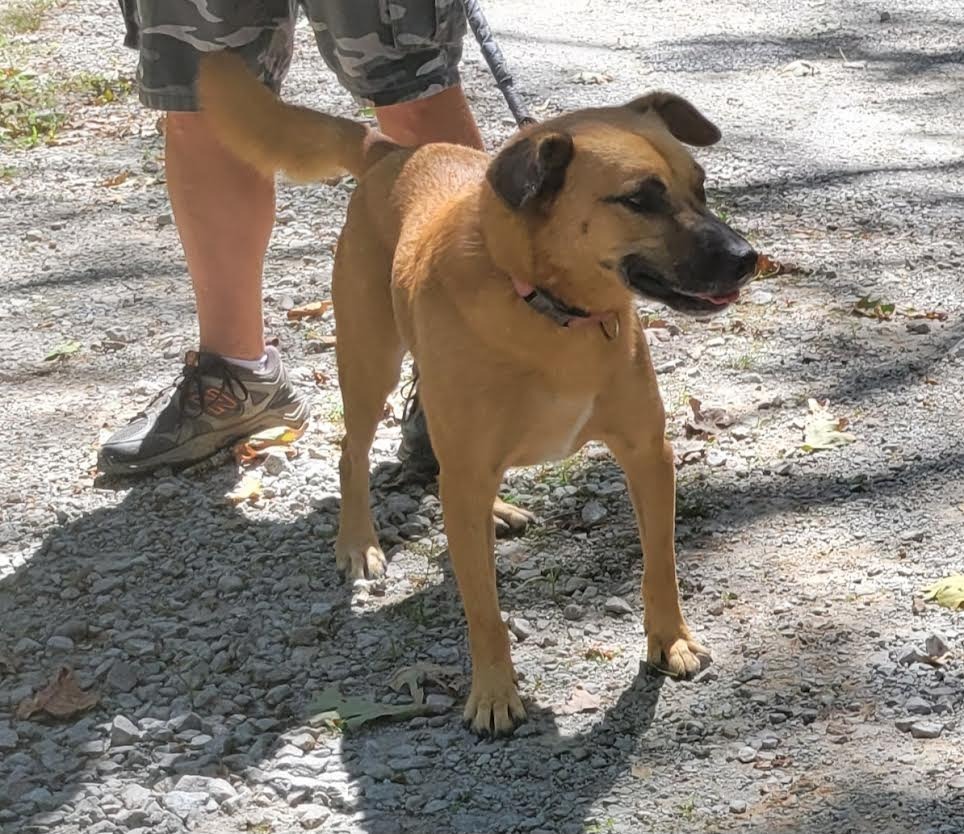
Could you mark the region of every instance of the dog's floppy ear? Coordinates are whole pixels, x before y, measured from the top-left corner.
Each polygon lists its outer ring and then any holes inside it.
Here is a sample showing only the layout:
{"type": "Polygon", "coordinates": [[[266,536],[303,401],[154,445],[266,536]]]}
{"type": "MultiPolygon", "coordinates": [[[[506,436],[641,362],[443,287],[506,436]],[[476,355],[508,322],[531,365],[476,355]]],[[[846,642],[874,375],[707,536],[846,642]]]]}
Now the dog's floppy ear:
{"type": "Polygon", "coordinates": [[[535,204],[546,206],[564,185],[566,170],[572,158],[574,150],[572,137],[563,133],[548,133],[540,135],[529,136],[515,141],[498,154],[488,168],[487,179],[494,190],[511,208],[518,209],[535,204]]]}
{"type": "Polygon", "coordinates": [[[693,146],[709,146],[719,141],[721,137],[719,129],[710,121],[691,103],[678,95],[661,91],[654,91],[631,101],[624,107],[640,114],[652,111],[659,115],[672,135],[680,141],[693,146]]]}

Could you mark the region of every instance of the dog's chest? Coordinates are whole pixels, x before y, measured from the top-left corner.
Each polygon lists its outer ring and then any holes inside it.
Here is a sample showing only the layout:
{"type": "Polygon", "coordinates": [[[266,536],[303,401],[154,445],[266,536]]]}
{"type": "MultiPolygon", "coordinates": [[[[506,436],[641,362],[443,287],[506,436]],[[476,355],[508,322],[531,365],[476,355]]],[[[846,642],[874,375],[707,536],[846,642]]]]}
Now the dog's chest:
{"type": "Polygon", "coordinates": [[[578,450],[580,435],[593,415],[594,397],[571,398],[555,396],[548,401],[544,401],[531,420],[527,421],[522,440],[514,456],[513,465],[530,465],[563,459],[578,450]]]}

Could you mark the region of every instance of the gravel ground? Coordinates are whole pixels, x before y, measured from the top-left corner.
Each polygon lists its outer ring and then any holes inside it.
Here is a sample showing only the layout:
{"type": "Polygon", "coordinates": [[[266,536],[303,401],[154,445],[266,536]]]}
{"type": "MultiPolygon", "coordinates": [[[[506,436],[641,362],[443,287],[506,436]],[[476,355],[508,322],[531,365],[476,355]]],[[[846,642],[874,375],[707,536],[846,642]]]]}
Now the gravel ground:
{"type": "MultiPolygon", "coordinates": [[[[563,464],[511,473],[507,490],[541,517],[530,533],[498,546],[502,596],[531,720],[508,742],[477,741],[458,723],[468,661],[462,615],[445,552],[438,501],[431,489],[393,486],[397,423],[386,420],[375,445],[377,517],[394,557],[385,584],[346,587],[333,567],[340,404],[332,355],[323,348],[331,319],[289,323],[287,308],[327,297],[331,258],[349,188],[283,186],[266,271],[266,317],[296,380],[313,398],[314,423],[292,460],[277,454],[252,470],[264,486],[262,499],[236,508],[225,499],[242,475],[227,463],[120,485],[94,483],[96,443],[171,380],[195,333],[192,303],[164,188],[157,120],[130,99],[100,107],[74,102],[59,144],[26,151],[0,150],[0,234],[4,271],[0,486],[0,830],[14,832],[285,832],[318,827],[334,834],[489,832],[958,832],[964,810],[962,615],[915,599],[935,578],[962,571],[964,389],[964,52],[964,8],[948,0],[881,5],[863,0],[515,3],[486,0],[490,20],[536,112],[621,101],[657,85],[689,95],[723,127],[724,142],[702,153],[713,201],[789,272],[752,286],[742,304],[706,323],[651,308],[653,347],[679,457],[679,558],[685,610],[716,662],[693,684],[666,682],[640,671],[639,545],[621,475],[603,449],[591,448],[563,464]],[[365,699],[404,705],[411,697],[388,687],[394,671],[428,663],[428,716],[341,733],[313,717],[308,702],[328,686],[365,699]],[[100,699],[95,707],[66,721],[18,720],[14,708],[65,665],[100,699]],[[809,398],[825,399],[856,440],[812,455],[802,450],[809,398]],[[690,396],[727,413],[712,439],[686,428],[690,396]],[[853,315],[854,302],[867,296],[897,306],[889,321],[853,315]],[[43,359],[70,340],[79,348],[63,359],[43,359]],[[947,646],[952,654],[945,664],[923,662],[947,646]]],[[[131,72],[114,0],[73,0],[49,15],[39,33],[11,39],[19,60],[42,75],[131,72]]],[[[288,95],[334,113],[356,110],[324,71],[303,25],[288,95]]],[[[469,48],[464,79],[489,144],[496,148],[512,127],[484,67],[469,48]]]]}

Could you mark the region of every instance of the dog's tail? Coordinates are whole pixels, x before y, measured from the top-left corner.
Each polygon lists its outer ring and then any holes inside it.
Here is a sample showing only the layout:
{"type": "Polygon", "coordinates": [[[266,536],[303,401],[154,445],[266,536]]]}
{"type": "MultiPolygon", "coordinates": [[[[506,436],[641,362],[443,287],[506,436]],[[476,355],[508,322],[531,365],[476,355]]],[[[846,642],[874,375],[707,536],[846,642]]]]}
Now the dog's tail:
{"type": "Polygon", "coordinates": [[[306,108],[285,103],[255,78],[238,55],[226,50],[202,55],[198,84],[201,108],[211,122],[215,133],[221,142],[238,157],[270,177],[280,170],[296,181],[303,182],[326,179],[347,172],[358,177],[385,155],[400,147],[379,133],[358,122],[325,114],[306,108]]]}

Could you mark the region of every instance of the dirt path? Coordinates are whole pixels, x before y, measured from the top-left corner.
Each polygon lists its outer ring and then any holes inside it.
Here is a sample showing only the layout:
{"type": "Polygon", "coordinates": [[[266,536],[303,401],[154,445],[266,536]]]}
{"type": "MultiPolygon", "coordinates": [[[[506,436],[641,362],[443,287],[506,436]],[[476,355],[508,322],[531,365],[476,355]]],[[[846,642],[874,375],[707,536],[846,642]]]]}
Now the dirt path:
{"type": "MultiPolygon", "coordinates": [[[[716,662],[696,683],[677,685],[640,674],[639,546],[620,473],[601,449],[555,466],[512,473],[507,487],[543,519],[525,538],[499,545],[500,586],[531,720],[512,741],[478,743],[457,721],[468,657],[434,494],[388,486],[398,429],[385,424],[376,443],[379,522],[395,553],[386,585],[348,589],[337,581],[331,547],[338,501],[334,460],[341,411],[332,356],[318,347],[332,321],[290,324],[288,307],[328,296],[331,254],[349,194],[345,187],[283,187],[266,272],[266,316],[297,382],[313,396],[314,423],[296,458],[261,477],[265,498],[238,510],[223,498],[240,477],[231,466],[106,489],[92,482],[96,443],[171,380],[195,336],[193,310],[163,182],[162,139],[122,83],[133,67],[113,0],[74,0],[47,14],[38,33],[5,37],[3,65],[35,71],[17,83],[46,85],[35,113],[41,126],[64,115],[57,144],[26,149],[0,144],[0,250],[3,254],[0,332],[7,351],[0,380],[0,830],[56,832],[195,831],[480,832],[957,832],[964,812],[962,614],[913,600],[936,578],[963,571],[964,436],[964,8],[948,0],[881,6],[868,2],[485,2],[490,20],[531,104],[539,114],[628,98],[649,87],[690,95],[723,128],[724,142],[702,153],[712,200],[763,249],[793,268],[758,284],[734,310],[706,324],[651,307],[653,349],[679,455],[679,567],[690,621],[716,662]],[[426,688],[436,714],[343,734],[309,721],[308,701],[332,684],[360,698],[409,703],[387,685],[394,671],[416,663],[452,667],[426,688]],[[14,706],[50,679],[59,664],[69,664],[102,700],[80,719],[52,724],[14,718],[14,706]],[[802,448],[811,397],[848,422],[853,443],[808,455],[802,448]],[[685,431],[691,396],[728,414],[712,440],[685,431]],[[939,635],[956,657],[936,666],[918,660],[939,635]],[[852,313],[858,300],[885,320],[852,313]]],[[[303,24],[288,96],[335,113],[357,112],[320,65],[303,24]]],[[[491,148],[508,136],[512,123],[472,48],[464,79],[491,148]]]]}

